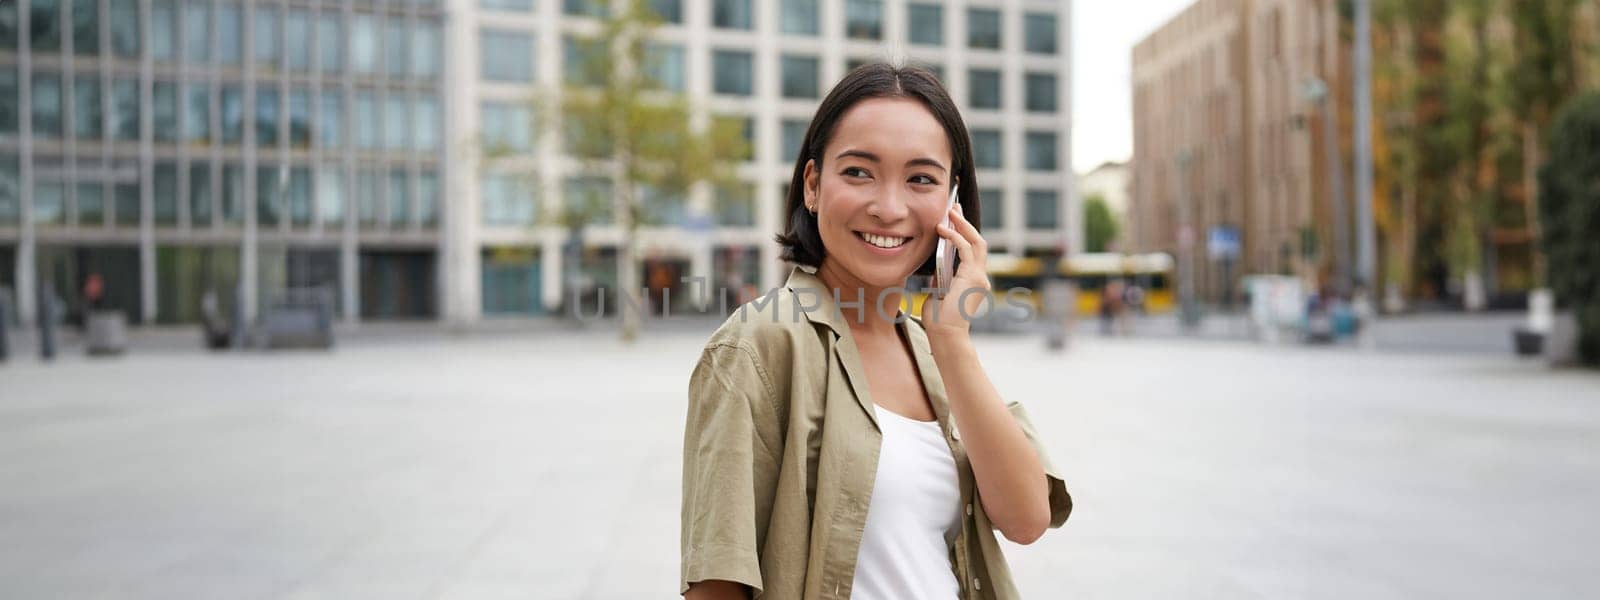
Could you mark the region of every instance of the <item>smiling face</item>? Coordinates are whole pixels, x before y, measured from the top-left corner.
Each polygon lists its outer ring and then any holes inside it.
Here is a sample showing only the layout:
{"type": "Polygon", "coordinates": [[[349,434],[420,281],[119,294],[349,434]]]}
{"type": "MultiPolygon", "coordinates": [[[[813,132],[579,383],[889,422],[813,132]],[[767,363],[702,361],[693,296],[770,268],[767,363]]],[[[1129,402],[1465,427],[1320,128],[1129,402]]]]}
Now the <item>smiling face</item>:
{"type": "Polygon", "coordinates": [[[898,287],[929,257],[938,238],[935,228],[942,221],[952,182],[952,151],[945,130],[923,104],[905,97],[867,99],[849,109],[840,119],[823,153],[823,167],[809,161],[805,174],[805,203],[817,215],[818,231],[826,251],[820,270],[843,281],[837,282],[876,288],[898,287]]]}

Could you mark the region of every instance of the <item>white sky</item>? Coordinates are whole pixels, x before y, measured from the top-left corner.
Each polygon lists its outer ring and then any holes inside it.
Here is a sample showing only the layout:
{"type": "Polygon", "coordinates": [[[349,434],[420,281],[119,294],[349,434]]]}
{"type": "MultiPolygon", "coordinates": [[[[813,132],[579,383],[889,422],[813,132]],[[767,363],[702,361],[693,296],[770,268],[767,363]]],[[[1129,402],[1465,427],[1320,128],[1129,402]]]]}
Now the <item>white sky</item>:
{"type": "Polygon", "coordinates": [[[1073,168],[1081,174],[1108,160],[1126,160],[1131,154],[1131,85],[1130,56],[1132,47],[1142,38],[1188,6],[1193,0],[1073,0],[1073,16],[1073,168]]]}

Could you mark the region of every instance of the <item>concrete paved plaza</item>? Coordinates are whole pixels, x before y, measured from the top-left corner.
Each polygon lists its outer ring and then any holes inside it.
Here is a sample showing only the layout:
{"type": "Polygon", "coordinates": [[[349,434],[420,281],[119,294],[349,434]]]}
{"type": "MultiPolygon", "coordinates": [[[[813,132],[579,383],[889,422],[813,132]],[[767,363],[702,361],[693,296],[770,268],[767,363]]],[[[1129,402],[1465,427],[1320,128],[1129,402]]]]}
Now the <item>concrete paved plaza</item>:
{"type": "MultiPolygon", "coordinates": [[[[0,598],[386,599],[465,598],[676,598],[680,455],[685,383],[706,331],[678,329],[623,348],[610,332],[390,336],[345,340],[333,353],[221,354],[162,348],[104,361],[71,354],[48,366],[26,357],[0,369],[0,598]]],[[[982,337],[982,357],[1003,394],[1027,403],[1078,503],[1073,519],[1032,546],[1007,548],[1022,589],[1029,598],[1578,598],[1600,588],[1594,556],[1600,541],[1600,375],[1557,371],[1495,355],[1390,354],[1225,342],[1078,339],[1066,354],[1045,354],[1036,338],[982,337]]]]}

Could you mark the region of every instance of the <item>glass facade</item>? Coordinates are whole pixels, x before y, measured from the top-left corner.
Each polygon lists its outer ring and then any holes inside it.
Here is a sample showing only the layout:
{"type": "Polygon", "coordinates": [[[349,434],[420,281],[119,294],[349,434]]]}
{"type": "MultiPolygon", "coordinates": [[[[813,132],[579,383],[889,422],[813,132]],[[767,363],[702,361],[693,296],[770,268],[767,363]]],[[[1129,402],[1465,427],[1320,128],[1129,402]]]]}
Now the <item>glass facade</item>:
{"type": "Polygon", "coordinates": [[[515,176],[502,174],[486,174],[480,179],[481,209],[482,223],[487,226],[531,226],[536,222],[537,214],[533,186],[526,185],[515,176]]]}
{"type": "Polygon", "coordinates": [[[530,152],[533,148],[534,126],[531,108],[525,105],[502,102],[484,102],[480,108],[481,127],[480,129],[482,141],[486,150],[492,153],[507,152],[530,152]]]}
{"type": "Polygon", "coordinates": [[[646,74],[655,85],[667,90],[679,92],[684,91],[687,77],[684,49],[682,45],[667,43],[648,43],[646,53],[647,57],[646,74]]]}
{"type": "Polygon", "coordinates": [[[786,162],[796,162],[804,144],[804,136],[809,125],[809,120],[787,119],[781,123],[782,147],[780,157],[786,162]]]}
{"type": "Polygon", "coordinates": [[[1059,225],[1060,200],[1059,192],[1052,190],[1028,190],[1026,194],[1026,226],[1030,229],[1056,229],[1059,225]]]}
{"type": "Polygon", "coordinates": [[[32,78],[32,119],[33,135],[38,138],[52,139],[62,137],[63,113],[62,80],[58,74],[52,73],[35,72],[32,78]]]}
{"type": "Polygon", "coordinates": [[[982,225],[985,230],[996,230],[1003,229],[1006,223],[1002,190],[997,188],[985,188],[979,190],[979,195],[982,225]]]}
{"type": "Polygon", "coordinates": [[[73,94],[73,132],[75,137],[85,140],[99,140],[103,134],[104,114],[102,106],[102,98],[99,78],[94,75],[80,75],[74,79],[73,94]]]}
{"type": "Polygon", "coordinates": [[[972,129],[971,133],[975,165],[981,169],[1000,169],[1004,163],[1002,136],[1000,130],[986,129],[972,129]]]}
{"type": "MultiPolygon", "coordinates": [[[[100,50],[99,11],[99,3],[95,0],[73,0],[71,7],[73,53],[82,56],[91,56],[99,54],[100,50]]],[[[13,11],[15,8],[8,7],[0,10],[13,11]]]]}
{"type": "Polygon", "coordinates": [[[649,0],[648,5],[663,22],[670,23],[682,23],[682,0],[649,0]]]}

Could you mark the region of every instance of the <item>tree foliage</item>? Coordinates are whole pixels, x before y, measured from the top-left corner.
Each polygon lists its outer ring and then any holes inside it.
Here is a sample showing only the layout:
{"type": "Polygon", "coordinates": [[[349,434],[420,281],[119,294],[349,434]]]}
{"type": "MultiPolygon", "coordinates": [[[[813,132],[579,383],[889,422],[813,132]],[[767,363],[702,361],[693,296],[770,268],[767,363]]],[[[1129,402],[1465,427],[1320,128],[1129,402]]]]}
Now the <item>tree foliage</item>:
{"type": "Polygon", "coordinates": [[[1590,93],[1571,102],[1554,121],[1548,152],[1550,159],[1541,169],[1539,176],[1544,196],[1539,208],[1543,231],[1542,245],[1549,259],[1551,287],[1559,303],[1575,312],[1579,325],[1579,349],[1582,359],[1591,364],[1600,364],[1600,93],[1590,93]]]}

